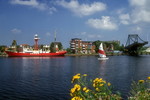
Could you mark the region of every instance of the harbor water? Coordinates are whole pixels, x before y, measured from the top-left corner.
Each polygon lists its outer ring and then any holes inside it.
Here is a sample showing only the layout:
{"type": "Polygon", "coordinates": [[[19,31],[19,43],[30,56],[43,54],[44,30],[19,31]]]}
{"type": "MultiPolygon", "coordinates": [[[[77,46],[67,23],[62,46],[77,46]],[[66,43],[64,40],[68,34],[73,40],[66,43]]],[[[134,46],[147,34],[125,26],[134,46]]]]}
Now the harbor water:
{"type": "Polygon", "coordinates": [[[90,79],[93,79],[97,77],[102,78],[109,82],[113,85],[114,89],[114,91],[119,91],[124,99],[126,99],[129,93],[132,81],[136,81],[142,79],[146,79],[149,75],[150,77],[150,56],[146,55],[142,55],[144,56],[109,56],[109,60],[104,61],[100,61],[98,60],[98,56],[75,56],[53,57],[0,57],[0,100],[70,100],[70,96],[69,94],[71,86],[72,88],[71,80],[72,76],[78,73],[85,74],[87,74],[90,79]]]}

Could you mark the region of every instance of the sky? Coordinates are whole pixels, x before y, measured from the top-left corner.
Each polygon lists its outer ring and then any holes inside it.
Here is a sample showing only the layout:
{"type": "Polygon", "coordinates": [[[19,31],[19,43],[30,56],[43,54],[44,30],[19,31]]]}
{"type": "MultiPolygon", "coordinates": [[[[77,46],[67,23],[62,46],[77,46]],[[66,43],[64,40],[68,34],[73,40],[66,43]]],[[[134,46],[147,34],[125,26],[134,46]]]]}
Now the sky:
{"type": "Polygon", "coordinates": [[[95,40],[106,41],[119,40],[122,44],[126,44],[128,36],[128,34],[138,34],[143,40],[148,41],[150,40],[150,30],[149,32],[150,24],[150,0],[0,0],[0,45],[7,45],[7,46],[11,45],[13,40],[16,40],[18,45],[21,44],[26,44],[33,45],[35,40],[33,40],[35,33],[40,37],[39,44],[45,44],[49,45],[50,43],[54,41],[54,33],[56,32],[57,41],[61,42],[64,48],[68,48],[70,45],[70,40],[73,38],[80,38],[84,41],[97,41],[95,40]]]}

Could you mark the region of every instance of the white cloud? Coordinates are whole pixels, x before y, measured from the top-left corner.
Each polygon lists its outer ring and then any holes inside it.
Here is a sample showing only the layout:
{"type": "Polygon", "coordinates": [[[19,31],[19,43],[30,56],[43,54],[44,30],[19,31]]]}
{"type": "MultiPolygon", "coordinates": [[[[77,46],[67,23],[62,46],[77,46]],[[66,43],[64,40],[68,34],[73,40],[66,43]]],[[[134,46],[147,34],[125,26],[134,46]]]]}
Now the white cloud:
{"type": "Polygon", "coordinates": [[[89,19],[87,22],[88,25],[96,29],[110,30],[116,30],[118,28],[116,24],[113,22],[111,20],[109,16],[102,16],[102,18],[100,19],[89,19]]]}
{"type": "Polygon", "coordinates": [[[57,11],[55,7],[49,7],[47,4],[38,2],[37,0],[11,0],[11,4],[21,5],[28,6],[35,8],[39,10],[43,11],[47,10],[51,15],[52,13],[57,11]]]}
{"type": "Polygon", "coordinates": [[[150,15],[150,11],[149,11],[142,9],[138,9],[140,10],[136,9],[132,12],[132,16],[131,14],[133,21],[133,23],[144,22],[150,22],[150,17],[149,19],[150,15]]]}
{"type": "Polygon", "coordinates": [[[12,33],[17,34],[21,33],[22,31],[19,29],[15,28],[11,30],[12,33]]]}
{"type": "Polygon", "coordinates": [[[131,13],[131,18],[132,16],[133,23],[144,22],[150,22],[150,17],[149,19],[150,13],[150,5],[149,7],[150,3],[150,0],[129,0],[129,2],[131,6],[132,8],[133,6],[133,9],[131,13]]]}
{"type": "Polygon", "coordinates": [[[137,26],[136,29],[138,31],[142,31],[141,27],[137,26]]]}
{"type": "Polygon", "coordinates": [[[99,34],[91,34],[86,32],[82,32],[79,34],[77,34],[81,37],[83,37],[89,40],[90,39],[95,39],[93,40],[103,37],[99,34]]]}
{"type": "Polygon", "coordinates": [[[130,19],[129,14],[121,14],[119,17],[120,19],[125,20],[129,20],[130,19]]]}
{"type": "Polygon", "coordinates": [[[48,7],[49,13],[50,14],[54,14],[52,13],[57,11],[58,10],[54,7],[50,7],[49,9],[48,7]]]}
{"type": "Polygon", "coordinates": [[[144,6],[145,5],[147,0],[129,0],[130,5],[133,6],[144,6]]]}
{"type": "Polygon", "coordinates": [[[117,9],[116,13],[118,14],[122,14],[126,9],[124,8],[120,8],[122,9],[117,9]]]}
{"type": "Polygon", "coordinates": [[[12,0],[11,3],[14,4],[24,5],[31,6],[38,6],[40,4],[35,0],[12,0]]]}
{"type": "Polygon", "coordinates": [[[83,36],[87,34],[86,32],[81,32],[81,36],[82,34],[83,36]]]}
{"type": "Polygon", "coordinates": [[[48,32],[47,31],[46,36],[51,36],[50,32],[48,32]]]}
{"type": "Polygon", "coordinates": [[[93,38],[93,39],[97,38],[101,38],[101,35],[97,34],[90,34],[89,33],[88,38],[93,38]]]}
{"type": "Polygon", "coordinates": [[[95,2],[89,5],[90,4],[79,4],[78,0],[72,0],[69,2],[64,1],[66,0],[60,0],[62,1],[57,1],[57,4],[62,6],[62,7],[66,8],[70,10],[78,16],[82,17],[80,16],[86,16],[91,15],[97,12],[100,12],[106,9],[106,5],[103,3],[99,2],[95,2]]]}
{"type": "Polygon", "coordinates": [[[130,15],[128,14],[121,14],[119,15],[119,19],[120,19],[122,24],[127,25],[131,22],[129,22],[130,20],[130,15]]]}
{"type": "Polygon", "coordinates": [[[138,34],[142,34],[143,32],[142,28],[139,26],[133,26],[132,28],[131,26],[131,31],[130,29],[131,33],[138,34]]]}

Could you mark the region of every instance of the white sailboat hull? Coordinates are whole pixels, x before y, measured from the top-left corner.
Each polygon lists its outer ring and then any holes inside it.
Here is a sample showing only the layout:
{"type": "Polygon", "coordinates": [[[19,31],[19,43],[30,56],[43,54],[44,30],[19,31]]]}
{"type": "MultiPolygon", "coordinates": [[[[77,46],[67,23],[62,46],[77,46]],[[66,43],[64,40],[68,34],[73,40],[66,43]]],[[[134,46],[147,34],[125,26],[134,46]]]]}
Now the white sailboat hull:
{"type": "Polygon", "coordinates": [[[98,58],[98,60],[108,60],[110,58],[106,57],[101,57],[103,58],[98,58]]]}

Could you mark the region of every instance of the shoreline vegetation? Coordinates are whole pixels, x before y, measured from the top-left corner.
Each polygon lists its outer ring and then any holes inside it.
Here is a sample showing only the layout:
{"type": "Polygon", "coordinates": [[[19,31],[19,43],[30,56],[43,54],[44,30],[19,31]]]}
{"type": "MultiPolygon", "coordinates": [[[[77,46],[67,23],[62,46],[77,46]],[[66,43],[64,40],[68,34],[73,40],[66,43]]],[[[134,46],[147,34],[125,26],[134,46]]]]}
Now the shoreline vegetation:
{"type": "MultiPolygon", "coordinates": [[[[111,83],[101,78],[90,79],[89,81],[88,76],[89,75],[85,74],[81,75],[79,72],[78,74],[74,75],[71,81],[72,85],[73,85],[71,89],[70,90],[70,96],[72,97],[71,100],[123,100],[123,99],[120,92],[117,92],[113,91],[113,87],[111,83]]],[[[130,88],[132,88],[131,89],[127,97],[127,100],[150,100],[150,77],[146,77],[148,78],[144,80],[140,80],[137,82],[133,81],[130,88]]]]}
{"type": "MultiPolygon", "coordinates": [[[[90,54],[84,54],[78,53],[80,54],[65,54],[65,56],[98,56],[98,53],[90,54]]],[[[127,55],[129,54],[121,53],[106,53],[107,56],[116,56],[127,55]]],[[[140,52],[139,55],[150,55],[150,52],[140,52]]]]}
{"type": "MultiPolygon", "coordinates": [[[[82,53],[74,54],[70,54],[68,53],[63,56],[98,56],[98,53],[90,54],[80,54],[82,53]]],[[[106,53],[107,56],[117,56],[126,55],[128,54],[122,53],[106,53]]],[[[150,55],[150,52],[140,52],[139,55],[150,55]]],[[[7,57],[7,54],[5,53],[0,53],[0,57],[7,57]]]]}

